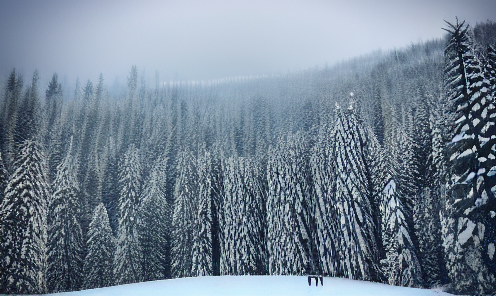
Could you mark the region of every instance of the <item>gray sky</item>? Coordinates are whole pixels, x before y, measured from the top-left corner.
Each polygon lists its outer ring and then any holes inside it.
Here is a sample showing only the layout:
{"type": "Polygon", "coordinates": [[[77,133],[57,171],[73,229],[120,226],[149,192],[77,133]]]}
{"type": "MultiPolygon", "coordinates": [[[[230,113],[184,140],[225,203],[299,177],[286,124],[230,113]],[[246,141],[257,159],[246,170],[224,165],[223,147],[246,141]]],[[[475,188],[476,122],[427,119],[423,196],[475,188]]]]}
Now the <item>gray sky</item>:
{"type": "Polygon", "coordinates": [[[347,0],[343,1],[303,0],[162,0],[130,1],[72,0],[0,0],[0,77],[4,77],[14,66],[29,78],[36,67],[45,81],[55,72],[73,82],[78,75],[83,82],[88,79],[96,82],[99,74],[103,73],[107,85],[112,84],[117,74],[123,83],[134,63],[151,78],[158,70],[162,80],[177,79],[185,80],[208,79],[236,76],[281,73],[334,63],[379,49],[386,50],[405,47],[413,42],[424,41],[443,36],[444,19],[453,21],[456,16],[474,25],[487,19],[496,20],[496,0],[347,0]]]}

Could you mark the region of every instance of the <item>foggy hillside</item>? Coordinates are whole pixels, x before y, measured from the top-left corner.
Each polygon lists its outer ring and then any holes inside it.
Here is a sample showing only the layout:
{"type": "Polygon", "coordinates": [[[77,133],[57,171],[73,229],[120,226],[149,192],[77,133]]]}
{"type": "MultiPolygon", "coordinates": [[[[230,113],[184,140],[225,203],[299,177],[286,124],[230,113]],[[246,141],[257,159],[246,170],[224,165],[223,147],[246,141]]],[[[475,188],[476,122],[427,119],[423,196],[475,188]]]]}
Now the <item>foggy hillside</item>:
{"type": "Polygon", "coordinates": [[[316,274],[411,287],[435,287],[445,285],[450,293],[492,294],[496,285],[496,157],[496,61],[494,23],[486,22],[473,29],[460,21],[445,24],[446,38],[412,44],[402,49],[373,53],[332,65],[283,74],[191,82],[148,81],[137,66],[130,67],[124,91],[115,90],[102,74],[97,81],[78,81],[68,94],[55,73],[47,85],[41,84],[38,72],[26,77],[13,69],[1,88],[0,101],[0,293],[52,293],[182,277],[229,275],[295,275],[316,274]]]}

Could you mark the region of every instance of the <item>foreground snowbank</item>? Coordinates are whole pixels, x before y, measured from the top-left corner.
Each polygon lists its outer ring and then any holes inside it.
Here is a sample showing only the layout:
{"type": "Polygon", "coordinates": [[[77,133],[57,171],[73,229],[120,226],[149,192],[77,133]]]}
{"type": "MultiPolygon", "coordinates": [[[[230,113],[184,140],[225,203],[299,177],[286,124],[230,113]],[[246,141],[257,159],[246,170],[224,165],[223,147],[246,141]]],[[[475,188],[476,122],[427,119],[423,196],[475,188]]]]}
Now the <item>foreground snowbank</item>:
{"type": "Polygon", "coordinates": [[[124,285],[90,290],[53,294],[59,296],[123,296],[140,295],[153,296],[157,295],[174,296],[184,296],[197,295],[206,296],[210,295],[214,296],[275,296],[279,295],[290,296],[313,296],[321,295],[344,296],[360,295],[381,296],[437,296],[450,294],[433,290],[418,289],[392,286],[382,284],[338,278],[324,278],[324,286],[316,287],[314,279],[310,288],[306,277],[300,276],[222,276],[220,277],[204,277],[175,279],[124,285]]]}

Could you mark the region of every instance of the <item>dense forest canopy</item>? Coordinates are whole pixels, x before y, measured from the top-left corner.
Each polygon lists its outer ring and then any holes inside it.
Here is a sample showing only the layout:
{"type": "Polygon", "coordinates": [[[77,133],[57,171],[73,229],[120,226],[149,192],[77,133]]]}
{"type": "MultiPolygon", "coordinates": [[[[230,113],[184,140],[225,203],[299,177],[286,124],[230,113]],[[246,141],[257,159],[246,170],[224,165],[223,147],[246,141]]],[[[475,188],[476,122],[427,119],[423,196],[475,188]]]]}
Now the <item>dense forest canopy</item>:
{"type": "Polygon", "coordinates": [[[416,287],[448,286],[455,293],[494,293],[496,270],[495,246],[496,232],[496,53],[495,48],[496,24],[489,21],[471,28],[458,20],[446,24],[447,38],[410,45],[403,49],[359,57],[333,66],[280,75],[229,79],[198,83],[155,83],[151,87],[134,65],[129,72],[125,92],[110,91],[102,74],[97,81],[77,82],[74,90],[67,94],[55,73],[46,87],[40,84],[37,71],[29,79],[13,70],[3,85],[0,97],[0,293],[38,293],[67,291],[170,278],[211,275],[287,275],[320,274],[416,287]]]}

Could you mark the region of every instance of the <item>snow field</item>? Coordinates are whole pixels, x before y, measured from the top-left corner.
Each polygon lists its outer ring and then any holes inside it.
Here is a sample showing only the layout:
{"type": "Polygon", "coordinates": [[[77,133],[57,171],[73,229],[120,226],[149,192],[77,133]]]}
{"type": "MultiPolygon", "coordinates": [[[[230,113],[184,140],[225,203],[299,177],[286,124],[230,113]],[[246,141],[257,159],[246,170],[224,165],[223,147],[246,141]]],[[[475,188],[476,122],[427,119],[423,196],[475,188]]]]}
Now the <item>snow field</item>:
{"type": "Polygon", "coordinates": [[[54,294],[58,296],[118,296],[126,296],[137,295],[156,296],[160,295],[169,296],[193,296],[197,295],[206,296],[273,296],[281,295],[288,296],[316,296],[320,295],[333,296],[356,296],[360,295],[375,296],[433,296],[452,295],[447,293],[436,290],[421,289],[393,286],[383,284],[339,278],[324,278],[324,286],[315,286],[315,280],[312,280],[312,286],[308,286],[307,276],[221,276],[217,277],[207,276],[206,277],[186,278],[131,284],[88,290],[54,294]]]}

